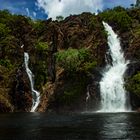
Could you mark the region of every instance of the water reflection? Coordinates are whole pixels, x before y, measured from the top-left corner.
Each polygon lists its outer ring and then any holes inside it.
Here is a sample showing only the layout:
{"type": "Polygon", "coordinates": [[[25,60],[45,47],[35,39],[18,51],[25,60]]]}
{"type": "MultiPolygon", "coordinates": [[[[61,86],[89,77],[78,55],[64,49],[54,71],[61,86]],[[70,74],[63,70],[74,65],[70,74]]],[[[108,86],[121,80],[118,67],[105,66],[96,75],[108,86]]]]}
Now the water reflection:
{"type": "Polygon", "coordinates": [[[43,113],[42,114],[38,113],[15,113],[11,114],[1,114],[0,117],[0,140],[55,140],[94,140],[125,139],[129,140],[134,139],[140,139],[140,123],[139,114],[137,113],[117,113],[113,114],[101,113],[88,114],[64,115],[49,114],[43,113]]]}
{"type": "Polygon", "coordinates": [[[128,132],[129,132],[128,130],[130,126],[129,121],[128,115],[126,115],[122,114],[124,115],[119,114],[121,115],[116,115],[114,114],[113,116],[109,116],[104,118],[104,121],[102,130],[100,132],[101,137],[102,135],[102,139],[108,138],[113,139],[124,139],[128,138],[128,132]]]}

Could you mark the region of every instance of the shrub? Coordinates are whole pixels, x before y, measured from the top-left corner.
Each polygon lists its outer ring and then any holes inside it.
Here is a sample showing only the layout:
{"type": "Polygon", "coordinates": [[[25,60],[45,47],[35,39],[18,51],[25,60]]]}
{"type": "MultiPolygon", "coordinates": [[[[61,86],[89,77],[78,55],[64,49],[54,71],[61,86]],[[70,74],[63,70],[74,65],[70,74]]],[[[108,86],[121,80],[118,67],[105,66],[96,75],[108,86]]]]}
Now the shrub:
{"type": "Polygon", "coordinates": [[[103,21],[108,22],[111,24],[116,25],[118,29],[120,29],[122,31],[126,31],[131,28],[132,22],[132,18],[128,15],[126,10],[123,8],[119,6],[120,7],[115,7],[115,8],[111,10],[107,10],[100,14],[99,15],[102,19],[103,21]]]}
{"type": "Polygon", "coordinates": [[[10,32],[10,29],[8,27],[7,28],[5,24],[1,23],[0,24],[0,40],[1,40],[7,36],[10,32]]]}
{"type": "Polygon", "coordinates": [[[39,42],[41,41],[37,42],[35,46],[38,51],[47,51],[48,49],[48,43],[46,42],[39,42]]]}
{"type": "Polygon", "coordinates": [[[58,16],[57,15],[56,20],[61,21],[65,18],[62,16],[58,16]]]}
{"type": "Polygon", "coordinates": [[[33,29],[35,29],[37,32],[44,29],[45,25],[45,23],[41,20],[37,20],[35,21],[31,21],[30,24],[32,25],[33,29]]]}
{"type": "Polygon", "coordinates": [[[10,60],[6,59],[1,59],[0,61],[0,65],[1,65],[7,68],[12,68],[12,64],[11,64],[10,60]]]}
{"type": "Polygon", "coordinates": [[[92,31],[103,27],[101,25],[100,23],[95,16],[92,16],[90,19],[89,24],[88,22],[88,26],[91,32],[92,31]]]}
{"type": "Polygon", "coordinates": [[[97,61],[92,60],[94,61],[84,63],[83,68],[82,66],[82,70],[86,72],[90,71],[95,67],[97,66],[97,61]]]}
{"type": "Polygon", "coordinates": [[[127,84],[126,83],[126,87],[128,90],[129,91],[135,94],[140,97],[140,72],[139,72],[131,78],[129,80],[127,84]]]}
{"type": "Polygon", "coordinates": [[[36,75],[35,78],[35,87],[38,89],[40,89],[42,85],[44,85],[46,83],[47,79],[47,65],[45,61],[43,60],[38,60],[34,66],[34,70],[35,68],[34,73],[36,75]]]}
{"type": "Polygon", "coordinates": [[[83,48],[78,50],[79,49],[75,49],[69,48],[69,49],[64,51],[64,50],[57,53],[56,56],[56,60],[60,66],[69,71],[78,71],[80,67],[84,62],[88,60],[89,56],[89,54],[88,50],[83,48]]]}

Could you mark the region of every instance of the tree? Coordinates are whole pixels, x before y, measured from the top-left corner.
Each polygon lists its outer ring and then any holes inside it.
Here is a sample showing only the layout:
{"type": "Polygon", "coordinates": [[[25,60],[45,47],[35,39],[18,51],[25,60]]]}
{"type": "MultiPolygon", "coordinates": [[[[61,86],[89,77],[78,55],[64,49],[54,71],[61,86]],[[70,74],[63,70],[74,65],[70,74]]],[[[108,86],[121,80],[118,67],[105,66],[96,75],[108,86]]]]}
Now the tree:
{"type": "Polygon", "coordinates": [[[119,7],[115,7],[114,9],[104,11],[103,13],[99,14],[99,15],[103,21],[110,23],[110,25],[113,25],[117,27],[117,29],[121,29],[119,30],[123,32],[125,31],[129,31],[127,30],[131,29],[132,22],[132,18],[128,15],[127,11],[122,7],[118,6],[119,7]]]}
{"type": "Polygon", "coordinates": [[[58,16],[57,15],[56,20],[61,21],[65,18],[62,16],[58,16]]]}
{"type": "Polygon", "coordinates": [[[140,0],[137,0],[136,3],[135,7],[136,5],[136,7],[140,7],[140,0]]]}
{"type": "Polygon", "coordinates": [[[10,30],[5,24],[1,23],[0,24],[0,40],[2,40],[7,37],[10,32],[10,30]]]}
{"type": "Polygon", "coordinates": [[[126,87],[128,90],[129,91],[134,94],[140,97],[140,72],[138,72],[138,73],[131,77],[128,81],[126,85],[126,87]]]}

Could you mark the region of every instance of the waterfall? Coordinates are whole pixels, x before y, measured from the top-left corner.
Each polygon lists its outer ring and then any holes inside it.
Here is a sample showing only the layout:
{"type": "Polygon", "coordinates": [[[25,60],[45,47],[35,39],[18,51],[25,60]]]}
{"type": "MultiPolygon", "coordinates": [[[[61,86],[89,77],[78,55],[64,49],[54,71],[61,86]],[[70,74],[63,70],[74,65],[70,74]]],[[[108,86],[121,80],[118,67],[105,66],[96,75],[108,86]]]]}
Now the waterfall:
{"type": "Polygon", "coordinates": [[[32,98],[32,105],[30,113],[31,112],[35,112],[35,111],[38,106],[40,102],[40,93],[34,89],[34,86],[33,75],[31,71],[28,66],[29,62],[29,56],[27,52],[24,52],[24,60],[26,71],[30,81],[31,86],[32,98]]]}
{"type": "Polygon", "coordinates": [[[127,105],[127,99],[126,92],[124,86],[124,74],[127,68],[127,64],[130,62],[125,60],[124,55],[121,49],[120,42],[119,38],[117,36],[112,29],[107,23],[103,22],[104,27],[108,34],[108,40],[109,52],[111,59],[111,65],[108,60],[107,63],[106,69],[103,73],[103,76],[100,82],[101,101],[101,110],[98,111],[105,112],[124,112],[128,110],[127,105]]]}

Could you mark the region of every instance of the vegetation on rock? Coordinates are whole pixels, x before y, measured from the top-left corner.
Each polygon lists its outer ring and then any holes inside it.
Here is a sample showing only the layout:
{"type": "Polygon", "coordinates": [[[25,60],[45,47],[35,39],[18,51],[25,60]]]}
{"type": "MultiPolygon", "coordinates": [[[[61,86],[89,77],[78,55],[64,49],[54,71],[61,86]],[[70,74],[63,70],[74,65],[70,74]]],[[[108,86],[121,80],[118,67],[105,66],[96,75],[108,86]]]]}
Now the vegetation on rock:
{"type": "Polygon", "coordinates": [[[138,72],[138,73],[132,76],[129,80],[127,85],[126,86],[128,90],[132,93],[138,95],[136,96],[140,97],[140,72],[138,72]]]}
{"type": "Polygon", "coordinates": [[[104,20],[106,22],[110,23],[110,24],[115,26],[117,30],[120,30],[122,32],[129,30],[130,30],[130,29],[132,25],[132,20],[130,16],[128,15],[127,10],[126,10],[123,8],[119,6],[120,7],[116,7],[113,9],[109,9],[105,11],[104,12],[99,14],[99,15],[103,21],[104,20]]]}
{"type": "Polygon", "coordinates": [[[121,39],[122,46],[125,52],[126,58],[130,59],[133,64],[133,69],[129,68],[131,73],[127,81],[128,91],[132,94],[137,94],[140,101],[139,91],[140,89],[140,62],[140,9],[137,7],[131,7],[130,9],[126,9],[119,6],[112,9],[108,9],[102,12],[97,15],[85,12],[79,15],[72,15],[64,19],[60,15],[55,22],[50,19],[44,21],[38,20],[33,22],[30,18],[19,15],[13,15],[6,10],[0,11],[0,111],[29,111],[31,107],[31,94],[29,80],[25,71],[24,62],[24,52],[28,52],[30,56],[30,62],[29,66],[34,74],[35,89],[39,90],[41,93],[41,103],[38,109],[44,111],[48,108],[52,109],[58,106],[62,108],[75,109],[74,106],[78,108],[84,108],[87,89],[88,86],[91,93],[95,100],[95,91],[98,91],[98,83],[100,79],[100,71],[105,64],[105,55],[108,48],[107,45],[107,35],[102,24],[102,21],[108,22],[117,32],[121,39]],[[20,47],[24,44],[23,48],[20,47]]]}
{"type": "MultiPolygon", "coordinates": [[[[65,70],[73,72],[80,71],[80,69],[84,69],[84,66],[88,65],[88,61],[90,60],[90,55],[91,55],[89,51],[88,50],[84,48],[80,49],[76,49],[68,48],[70,49],[60,51],[56,54],[56,58],[58,65],[64,68],[65,70]]],[[[88,67],[90,67],[90,66],[86,66],[88,67]]]]}

